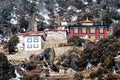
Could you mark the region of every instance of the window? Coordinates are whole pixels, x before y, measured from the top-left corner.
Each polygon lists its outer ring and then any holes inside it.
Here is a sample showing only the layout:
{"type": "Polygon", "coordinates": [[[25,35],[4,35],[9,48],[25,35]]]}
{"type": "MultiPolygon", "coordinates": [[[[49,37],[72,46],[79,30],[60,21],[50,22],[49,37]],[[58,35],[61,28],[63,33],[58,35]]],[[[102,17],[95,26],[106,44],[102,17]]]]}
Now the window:
{"type": "Polygon", "coordinates": [[[99,31],[101,33],[103,33],[104,29],[103,31],[103,28],[100,28],[99,31]]]}
{"type": "Polygon", "coordinates": [[[86,28],[82,28],[82,33],[86,33],[86,28]]]}
{"type": "Polygon", "coordinates": [[[75,27],[74,29],[74,33],[76,33],[77,35],[78,31],[78,27],[75,27]]]}
{"type": "Polygon", "coordinates": [[[34,38],[34,42],[39,42],[39,39],[36,35],[34,38]]]}
{"type": "Polygon", "coordinates": [[[33,44],[33,48],[38,48],[40,46],[37,44],[33,44]]]}
{"type": "Polygon", "coordinates": [[[27,48],[32,48],[32,44],[27,44],[27,48]]]}
{"type": "Polygon", "coordinates": [[[91,28],[90,31],[90,33],[95,33],[95,28],[91,28]]]}
{"type": "Polygon", "coordinates": [[[28,43],[32,42],[32,37],[28,37],[27,40],[27,42],[30,42],[28,43]]]}

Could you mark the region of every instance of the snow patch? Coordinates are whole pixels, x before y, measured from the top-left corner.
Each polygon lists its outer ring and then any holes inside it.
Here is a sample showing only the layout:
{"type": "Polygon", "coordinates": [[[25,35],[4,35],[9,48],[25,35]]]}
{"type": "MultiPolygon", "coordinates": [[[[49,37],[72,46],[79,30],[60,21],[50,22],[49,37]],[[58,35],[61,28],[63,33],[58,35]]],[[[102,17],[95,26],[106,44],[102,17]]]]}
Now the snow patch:
{"type": "Polygon", "coordinates": [[[84,0],[81,1],[86,5],[88,4],[88,2],[84,0]]]}
{"type": "Polygon", "coordinates": [[[81,12],[83,10],[80,9],[75,12],[81,12]]]}
{"type": "Polygon", "coordinates": [[[22,76],[16,71],[18,70],[15,70],[16,78],[18,78],[22,76]]]}
{"type": "Polygon", "coordinates": [[[51,23],[49,21],[45,19],[43,22],[49,25],[51,23]]]}
{"type": "Polygon", "coordinates": [[[41,21],[37,18],[35,18],[36,21],[41,21]]]}
{"type": "Polygon", "coordinates": [[[117,11],[120,15],[120,9],[117,9],[117,11]]]}
{"type": "Polygon", "coordinates": [[[90,9],[88,8],[85,9],[87,10],[85,11],[90,12],[90,9]]]}
{"type": "Polygon", "coordinates": [[[13,24],[17,24],[18,23],[17,19],[17,15],[15,13],[11,13],[11,18],[10,23],[13,24]]]}
{"type": "Polygon", "coordinates": [[[16,47],[19,49],[23,49],[23,44],[22,43],[18,43],[16,47]]]}
{"type": "Polygon", "coordinates": [[[100,63],[96,66],[101,66],[102,63],[100,63]]]}
{"type": "Polygon", "coordinates": [[[92,65],[91,63],[87,63],[86,69],[88,69],[93,66],[92,65]]]}
{"type": "Polygon", "coordinates": [[[31,3],[33,3],[33,0],[27,0],[31,3]]]}
{"type": "Polygon", "coordinates": [[[120,58],[120,55],[119,55],[114,58],[120,58]]]}
{"type": "Polygon", "coordinates": [[[114,23],[118,23],[118,20],[112,19],[111,19],[114,23]]]}
{"type": "Polygon", "coordinates": [[[93,2],[97,2],[97,0],[93,0],[93,2]]]}
{"type": "Polygon", "coordinates": [[[62,27],[63,26],[67,26],[69,24],[66,22],[61,22],[62,27]]]}
{"type": "Polygon", "coordinates": [[[72,10],[76,12],[78,9],[75,7],[70,5],[67,9],[67,11],[72,10]]]}
{"type": "Polygon", "coordinates": [[[76,16],[72,16],[71,19],[71,21],[75,21],[79,18],[76,16]]]}
{"type": "MultiPolygon", "coordinates": [[[[38,13],[40,15],[45,19],[41,21],[45,22],[43,23],[50,24],[49,22],[50,18],[49,16],[50,12],[46,9],[46,7],[45,3],[39,3],[39,5],[37,5],[38,13]]],[[[38,20],[38,19],[37,18],[37,20],[38,20]]]]}

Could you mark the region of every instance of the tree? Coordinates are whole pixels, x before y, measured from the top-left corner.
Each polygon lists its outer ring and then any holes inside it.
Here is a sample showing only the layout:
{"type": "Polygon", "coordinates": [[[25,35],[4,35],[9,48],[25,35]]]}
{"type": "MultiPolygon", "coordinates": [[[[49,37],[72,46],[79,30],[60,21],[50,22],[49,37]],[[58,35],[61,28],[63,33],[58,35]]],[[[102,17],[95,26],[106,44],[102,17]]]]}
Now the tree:
{"type": "Polygon", "coordinates": [[[29,22],[24,19],[26,18],[22,17],[20,20],[20,28],[25,28],[27,31],[28,25],[29,22]]]}
{"type": "Polygon", "coordinates": [[[9,80],[11,78],[15,77],[14,68],[8,61],[6,56],[4,55],[5,54],[0,52],[0,80],[9,80]]]}
{"type": "Polygon", "coordinates": [[[103,24],[108,26],[112,23],[111,16],[111,14],[110,16],[107,12],[105,15],[104,14],[102,18],[103,24]]]}
{"type": "Polygon", "coordinates": [[[112,26],[113,32],[113,36],[118,37],[116,38],[120,38],[120,20],[118,23],[114,23],[112,26]]]}
{"type": "Polygon", "coordinates": [[[115,65],[115,61],[113,56],[109,55],[108,55],[105,60],[104,62],[104,66],[105,70],[107,68],[113,68],[111,67],[115,65]]]}
{"type": "Polygon", "coordinates": [[[75,73],[77,74],[74,74],[74,79],[77,80],[83,80],[83,76],[79,73],[75,73]]]}
{"type": "Polygon", "coordinates": [[[104,63],[106,59],[108,56],[113,56],[111,57],[115,56],[120,49],[120,42],[116,40],[112,39],[102,39],[92,48],[86,47],[81,55],[81,56],[83,59],[88,60],[94,65],[98,65],[98,63],[104,63]]]}
{"type": "Polygon", "coordinates": [[[19,38],[15,35],[12,37],[11,38],[7,44],[7,47],[14,46],[16,46],[19,42],[19,38]]]}
{"type": "Polygon", "coordinates": [[[1,14],[2,18],[2,20],[6,21],[5,22],[10,20],[11,13],[13,8],[13,5],[8,3],[7,2],[5,6],[1,6],[3,7],[0,14],[1,14]]]}

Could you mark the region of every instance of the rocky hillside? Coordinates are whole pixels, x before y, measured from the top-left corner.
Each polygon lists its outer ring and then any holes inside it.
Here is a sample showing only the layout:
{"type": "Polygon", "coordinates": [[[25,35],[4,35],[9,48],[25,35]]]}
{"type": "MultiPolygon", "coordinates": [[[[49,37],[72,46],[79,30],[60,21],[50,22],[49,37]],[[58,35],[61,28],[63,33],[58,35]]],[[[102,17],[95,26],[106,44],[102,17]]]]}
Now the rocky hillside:
{"type": "Polygon", "coordinates": [[[0,0],[0,33],[6,35],[14,33],[17,33],[22,28],[28,29],[28,24],[34,12],[36,16],[36,21],[38,21],[38,25],[41,26],[51,27],[58,26],[63,22],[66,21],[68,25],[71,22],[75,22],[72,24],[77,24],[80,20],[84,20],[87,17],[89,17],[89,19],[95,20],[96,24],[100,24],[102,23],[108,25],[109,25],[112,23],[117,22],[120,18],[120,1],[118,0],[0,0]],[[6,34],[7,33],[9,34],[6,34]]]}

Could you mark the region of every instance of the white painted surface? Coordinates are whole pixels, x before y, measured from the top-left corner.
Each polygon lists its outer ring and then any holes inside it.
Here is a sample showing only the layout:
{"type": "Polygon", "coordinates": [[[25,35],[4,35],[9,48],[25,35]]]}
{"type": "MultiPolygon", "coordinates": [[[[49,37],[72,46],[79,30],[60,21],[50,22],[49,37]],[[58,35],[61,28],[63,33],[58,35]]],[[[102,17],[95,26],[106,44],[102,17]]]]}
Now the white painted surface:
{"type": "Polygon", "coordinates": [[[42,41],[41,36],[26,36],[25,39],[25,51],[32,50],[39,50],[43,47],[41,47],[41,43],[42,41]],[[35,42],[35,38],[39,39],[38,40],[38,41],[35,42]],[[28,41],[28,39],[31,39],[31,41],[28,41]]]}

